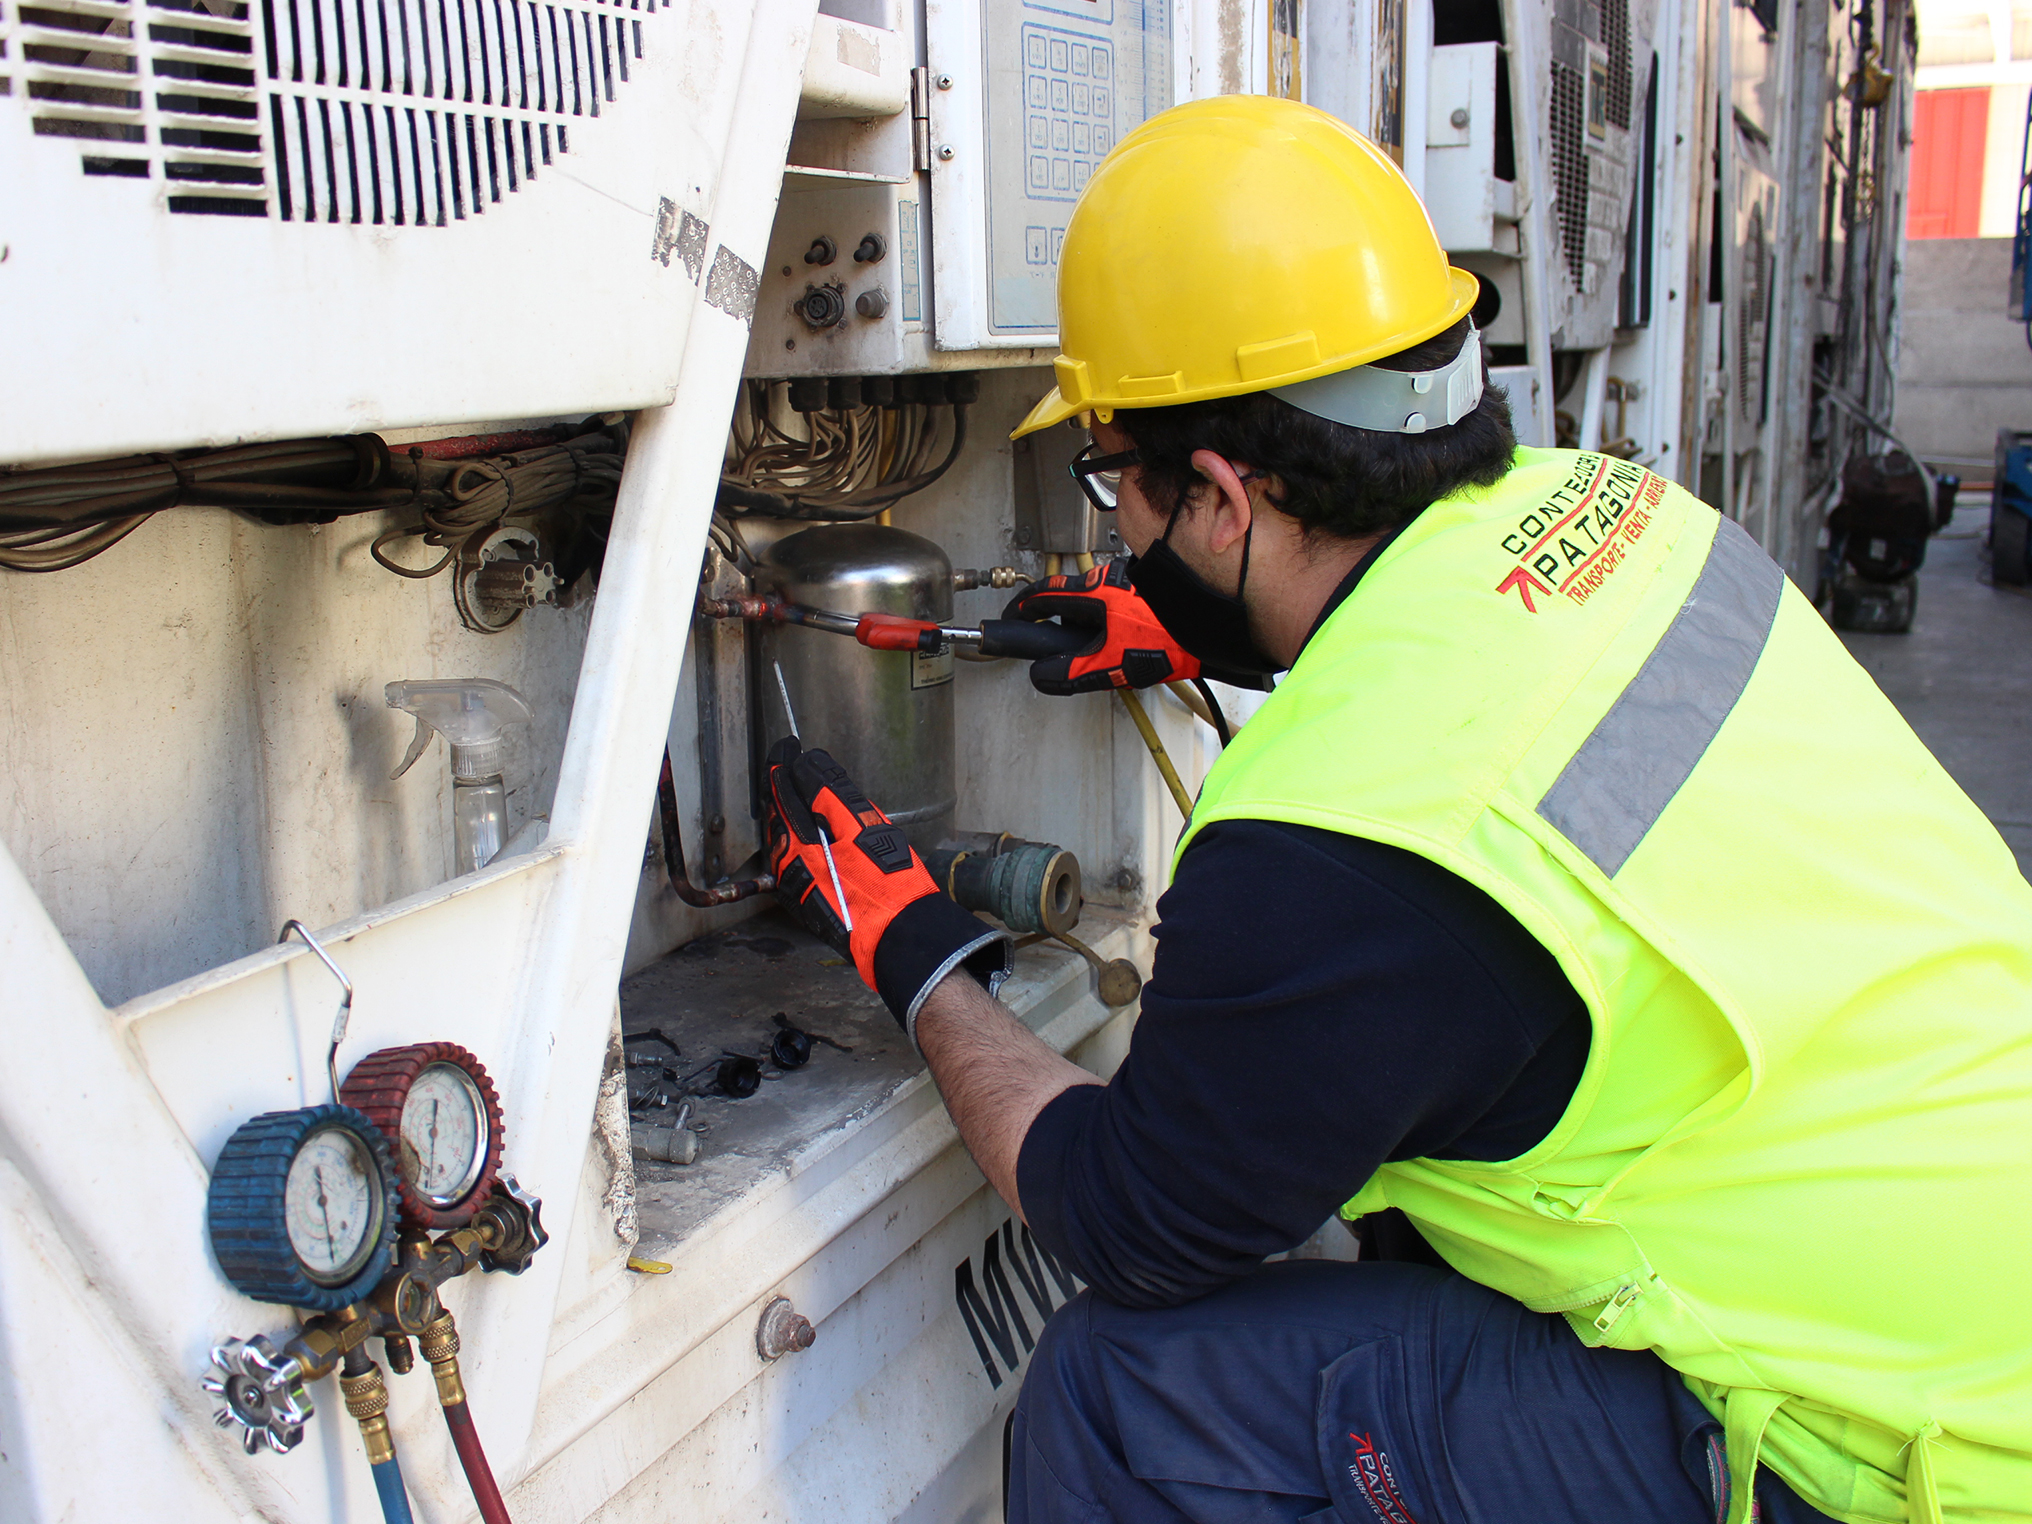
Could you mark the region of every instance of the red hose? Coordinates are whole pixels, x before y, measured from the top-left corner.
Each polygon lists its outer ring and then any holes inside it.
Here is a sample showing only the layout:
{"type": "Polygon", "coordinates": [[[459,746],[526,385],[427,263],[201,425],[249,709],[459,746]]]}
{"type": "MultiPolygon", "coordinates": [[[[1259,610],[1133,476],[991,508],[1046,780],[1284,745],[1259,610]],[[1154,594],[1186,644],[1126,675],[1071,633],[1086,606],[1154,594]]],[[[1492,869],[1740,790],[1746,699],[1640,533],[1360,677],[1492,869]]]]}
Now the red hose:
{"type": "Polygon", "coordinates": [[[444,1416],[484,1524],[511,1524],[509,1517],[465,1402],[443,1405],[444,1416]]]}
{"type": "Polygon", "coordinates": [[[403,456],[416,453],[433,460],[457,460],[547,446],[561,443],[578,431],[573,427],[551,426],[544,428],[478,435],[459,436],[387,447],[394,455],[403,456]]]}

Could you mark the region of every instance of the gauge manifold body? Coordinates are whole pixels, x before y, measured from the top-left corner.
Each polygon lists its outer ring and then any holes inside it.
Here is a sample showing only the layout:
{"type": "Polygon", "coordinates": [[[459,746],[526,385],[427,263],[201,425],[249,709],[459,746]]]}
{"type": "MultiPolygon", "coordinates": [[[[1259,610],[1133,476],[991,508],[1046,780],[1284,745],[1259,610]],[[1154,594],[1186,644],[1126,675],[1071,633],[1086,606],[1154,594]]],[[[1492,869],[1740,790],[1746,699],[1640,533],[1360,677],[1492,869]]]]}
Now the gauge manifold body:
{"type": "Polygon", "coordinates": [[[500,1167],[504,1126],[498,1094],[480,1061],[461,1045],[437,1041],[376,1051],[353,1068],[341,1089],[341,1099],[375,1122],[394,1152],[401,1215],[406,1222],[432,1231],[467,1225],[486,1198],[500,1167]]]}
{"type": "Polygon", "coordinates": [[[366,1116],[349,1106],[325,1105],[256,1116],[233,1133],[214,1164],[207,1202],[207,1226],[214,1254],[226,1278],[249,1298],[316,1311],[335,1311],[369,1294],[390,1266],[397,1219],[394,1160],[379,1128],[366,1116]]]}

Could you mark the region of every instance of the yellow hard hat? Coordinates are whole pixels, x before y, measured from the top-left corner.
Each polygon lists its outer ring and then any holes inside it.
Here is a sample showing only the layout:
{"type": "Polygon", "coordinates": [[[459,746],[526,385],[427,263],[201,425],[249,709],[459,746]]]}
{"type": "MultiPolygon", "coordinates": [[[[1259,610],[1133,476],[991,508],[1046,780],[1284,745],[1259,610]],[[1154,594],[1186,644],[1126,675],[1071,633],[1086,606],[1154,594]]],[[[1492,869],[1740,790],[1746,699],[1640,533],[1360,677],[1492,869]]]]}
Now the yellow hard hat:
{"type": "Polygon", "coordinates": [[[1233,95],[1195,101],[1164,111],[1125,136],[1099,166],[1073,212],[1063,241],[1058,283],[1060,338],[1056,387],[1011,435],[1016,438],[1089,410],[1106,422],[1117,408],[1162,406],[1260,391],[1339,372],[1400,352],[1452,326],[1471,311],[1480,289],[1473,274],[1450,267],[1425,211],[1404,175],[1380,149],[1337,118],[1302,103],[1267,96],[1233,95]]]}

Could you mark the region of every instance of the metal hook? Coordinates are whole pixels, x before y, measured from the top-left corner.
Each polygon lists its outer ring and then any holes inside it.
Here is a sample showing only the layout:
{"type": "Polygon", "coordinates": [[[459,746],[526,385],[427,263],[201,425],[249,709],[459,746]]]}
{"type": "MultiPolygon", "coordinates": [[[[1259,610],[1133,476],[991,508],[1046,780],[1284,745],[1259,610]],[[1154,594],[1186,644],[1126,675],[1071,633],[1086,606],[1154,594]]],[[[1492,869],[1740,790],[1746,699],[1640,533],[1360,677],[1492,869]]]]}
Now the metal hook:
{"type": "Polygon", "coordinates": [[[340,1088],[336,1070],[336,1053],[347,1032],[354,992],[352,982],[303,923],[295,919],[288,920],[278,938],[278,944],[288,941],[291,931],[299,935],[339,982],[344,992],[332,1027],[327,1057],[327,1066],[333,1104],[340,1104],[339,1095],[340,1088]]]}

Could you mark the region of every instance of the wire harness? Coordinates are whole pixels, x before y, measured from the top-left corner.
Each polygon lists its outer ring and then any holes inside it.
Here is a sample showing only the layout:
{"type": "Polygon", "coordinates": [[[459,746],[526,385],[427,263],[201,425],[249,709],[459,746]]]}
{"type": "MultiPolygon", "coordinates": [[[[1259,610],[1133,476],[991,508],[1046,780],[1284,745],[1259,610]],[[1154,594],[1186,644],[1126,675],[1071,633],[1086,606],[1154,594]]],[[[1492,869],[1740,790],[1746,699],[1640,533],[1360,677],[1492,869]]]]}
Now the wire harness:
{"type": "Polygon", "coordinates": [[[159,511],[194,506],[225,508],[270,525],[331,523],[343,516],[384,511],[417,516],[378,535],[371,548],[377,563],[408,579],[433,576],[451,566],[468,540],[509,520],[562,515],[590,541],[573,573],[598,561],[625,457],[627,426],[619,417],[505,435],[471,436],[392,448],[377,435],[368,434],[155,454],[0,472],[0,568],[31,573],[68,570],[112,548],[159,511]],[[388,547],[415,538],[445,553],[426,567],[407,566],[389,556],[388,547]]]}
{"type": "Polygon", "coordinates": [[[847,521],[876,517],[898,501],[935,483],[951,468],[966,443],[968,407],[979,397],[979,377],[970,371],[928,376],[809,379],[787,382],[751,381],[743,387],[732,421],[716,506],[727,516],[759,515],[808,520],[847,521]]]}

